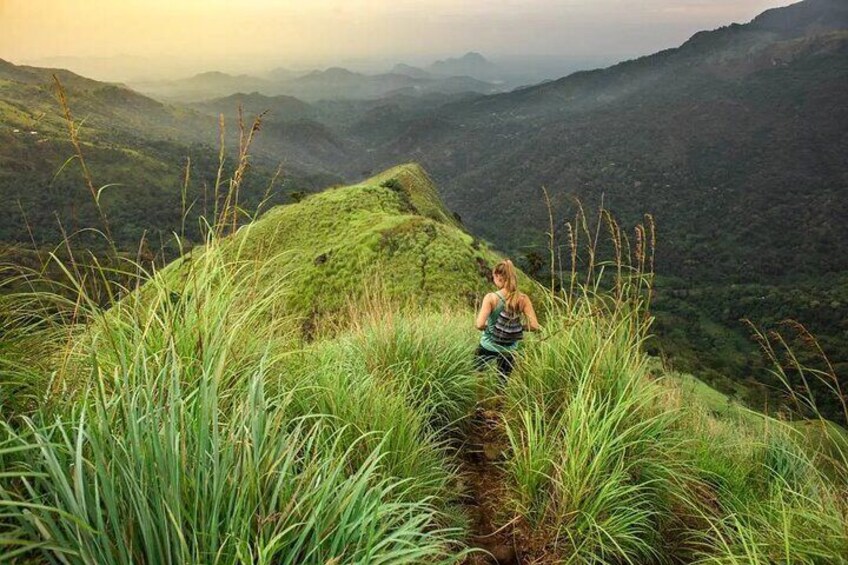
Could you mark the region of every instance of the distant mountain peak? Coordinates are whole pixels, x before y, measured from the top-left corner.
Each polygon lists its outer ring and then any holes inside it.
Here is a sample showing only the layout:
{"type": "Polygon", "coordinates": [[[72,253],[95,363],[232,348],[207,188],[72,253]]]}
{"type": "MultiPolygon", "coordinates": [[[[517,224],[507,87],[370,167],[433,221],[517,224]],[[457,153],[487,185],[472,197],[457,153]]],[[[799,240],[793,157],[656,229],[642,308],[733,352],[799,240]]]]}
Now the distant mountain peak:
{"type": "Polygon", "coordinates": [[[326,76],[341,77],[351,77],[356,76],[359,74],[342,67],[331,67],[320,73],[326,76]]]}
{"type": "Polygon", "coordinates": [[[469,76],[479,80],[493,80],[499,78],[500,72],[498,66],[488,60],[480,53],[471,51],[465,54],[460,57],[441,60],[435,62],[427,69],[433,73],[444,76],[469,76]]]}
{"type": "Polygon", "coordinates": [[[459,59],[462,60],[472,62],[486,63],[489,62],[483,55],[478,52],[470,51],[464,55],[459,59]]]}
{"type": "Polygon", "coordinates": [[[208,71],[199,73],[190,78],[197,79],[223,78],[232,78],[233,75],[219,71],[208,71]]]}
{"type": "Polygon", "coordinates": [[[490,65],[492,63],[478,52],[470,51],[459,57],[453,57],[436,61],[433,65],[460,64],[490,65]]]}
{"type": "Polygon", "coordinates": [[[422,68],[402,63],[398,63],[392,68],[391,73],[396,74],[405,75],[414,78],[428,78],[431,76],[429,72],[422,68]]]}

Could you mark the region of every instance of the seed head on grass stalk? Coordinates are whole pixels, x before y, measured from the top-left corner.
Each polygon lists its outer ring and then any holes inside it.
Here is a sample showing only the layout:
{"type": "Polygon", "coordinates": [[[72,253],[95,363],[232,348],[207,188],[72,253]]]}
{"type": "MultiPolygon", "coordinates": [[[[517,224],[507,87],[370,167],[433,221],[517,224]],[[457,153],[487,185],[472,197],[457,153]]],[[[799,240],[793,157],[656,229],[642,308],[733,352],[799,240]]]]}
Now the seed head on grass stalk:
{"type": "Polygon", "coordinates": [[[238,109],[239,145],[236,168],[228,184],[228,188],[220,218],[217,222],[220,236],[225,233],[228,225],[231,233],[235,233],[238,225],[239,203],[239,193],[244,177],[249,165],[249,151],[256,133],[260,131],[263,118],[266,112],[261,113],[255,117],[250,128],[246,130],[244,121],[243,108],[239,104],[238,109]]]}
{"type": "Polygon", "coordinates": [[[805,366],[780,332],[764,332],[749,320],[745,319],[761,349],[771,363],[771,372],[782,386],[791,399],[799,414],[811,413],[824,438],[817,447],[820,451],[816,455],[824,459],[834,468],[848,491],[848,437],[839,426],[830,422],[821,414],[810,384],[811,379],[822,384],[825,391],[837,400],[848,422],[848,406],[838,378],[827,356],[814,336],[799,322],[790,320],[784,321],[783,325],[795,330],[808,346],[812,346],[825,366],[824,370],[805,366]],[[800,388],[794,385],[791,374],[797,375],[801,382],[800,388]]]}
{"type": "Polygon", "coordinates": [[[117,255],[117,253],[107,217],[100,203],[100,195],[105,186],[99,189],[95,189],[94,183],[83,154],[78,134],[78,128],[73,118],[65,90],[56,74],[52,75],[56,91],[58,100],[63,111],[68,128],[70,140],[76,153],[76,157],[80,165],[83,178],[88,188],[94,203],[98,211],[107,241],[110,243],[113,254],[117,255]]]}

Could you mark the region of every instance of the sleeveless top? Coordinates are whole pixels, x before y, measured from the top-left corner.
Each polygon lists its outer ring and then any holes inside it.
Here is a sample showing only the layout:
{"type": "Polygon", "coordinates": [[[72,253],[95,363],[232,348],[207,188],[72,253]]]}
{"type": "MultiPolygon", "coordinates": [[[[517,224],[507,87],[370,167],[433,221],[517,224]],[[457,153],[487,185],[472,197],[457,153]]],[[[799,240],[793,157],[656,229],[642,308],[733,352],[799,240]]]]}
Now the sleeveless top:
{"type": "Polygon", "coordinates": [[[488,316],[486,326],[482,333],[480,341],[480,346],[488,351],[496,353],[506,353],[515,351],[518,346],[518,342],[508,345],[501,345],[495,342],[493,338],[492,331],[500,313],[506,306],[505,300],[499,291],[495,293],[498,298],[498,304],[488,316]]]}

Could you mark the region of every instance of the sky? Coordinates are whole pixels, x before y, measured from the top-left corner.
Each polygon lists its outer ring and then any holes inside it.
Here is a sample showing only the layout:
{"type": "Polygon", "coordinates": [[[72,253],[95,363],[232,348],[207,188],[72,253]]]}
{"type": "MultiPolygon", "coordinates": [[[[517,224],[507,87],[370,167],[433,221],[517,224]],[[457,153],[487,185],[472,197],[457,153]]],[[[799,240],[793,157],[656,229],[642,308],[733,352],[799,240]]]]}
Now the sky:
{"type": "Polygon", "coordinates": [[[476,50],[493,59],[513,55],[543,55],[574,59],[621,60],[676,46],[698,31],[736,22],[745,23],[766,9],[791,4],[792,0],[265,0],[0,0],[0,57],[16,63],[36,64],[52,57],[79,58],[100,63],[105,69],[115,66],[155,73],[209,70],[250,71],[277,66],[296,68],[337,65],[347,62],[423,62],[476,50]]]}

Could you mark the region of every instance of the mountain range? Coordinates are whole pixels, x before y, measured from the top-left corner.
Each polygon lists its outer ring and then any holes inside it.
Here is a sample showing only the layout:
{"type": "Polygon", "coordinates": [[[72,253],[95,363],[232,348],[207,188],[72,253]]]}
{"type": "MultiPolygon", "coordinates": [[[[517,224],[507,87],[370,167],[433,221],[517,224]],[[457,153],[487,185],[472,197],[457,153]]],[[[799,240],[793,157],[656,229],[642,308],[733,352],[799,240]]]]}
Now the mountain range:
{"type": "MultiPolygon", "coordinates": [[[[218,118],[198,110],[160,102],[119,85],[97,82],[63,70],[19,66],[0,60],[0,197],[9,207],[0,224],[0,242],[19,243],[53,244],[61,238],[61,231],[72,232],[91,227],[103,229],[90,192],[80,173],[64,111],[57,97],[56,80],[61,84],[75,124],[76,135],[95,189],[108,185],[101,193],[101,203],[115,228],[113,234],[119,246],[130,249],[145,235],[153,240],[166,239],[185,222],[190,234],[197,234],[197,218],[211,201],[218,164],[218,118]],[[190,161],[191,192],[183,194],[181,190],[187,161],[190,161]],[[188,197],[187,205],[197,200],[189,216],[183,220],[183,199],[188,197]]],[[[277,139],[268,135],[268,152],[255,154],[254,173],[247,181],[244,192],[245,206],[256,206],[267,190],[286,139],[284,135],[277,139]]],[[[291,185],[313,190],[339,180],[338,176],[321,172],[319,167],[296,162],[296,156],[288,155],[285,180],[276,186],[281,192],[273,197],[282,202],[291,185]]],[[[238,145],[239,132],[235,120],[227,120],[225,166],[231,169],[238,145]]],[[[297,144],[303,155],[309,154],[309,143],[303,135],[297,144]]],[[[97,238],[89,232],[83,236],[91,245],[97,238]]]]}
{"type": "MultiPolygon", "coordinates": [[[[831,251],[848,242],[845,156],[848,151],[848,4],[831,0],[809,0],[790,7],[767,12],[749,23],[696,34],[682,46],[605,69],[574,74],[559,80],[511,92],[446,105],[422,118],[394,124],[396,135],[371,149],[376,168],[403,158],[421,161],[441,183],[447,202],[477,231],[511,251],[543,240],[547,215],[540,188],[545,185],[552,195],[557,214],[563,213],[576,196],[589,206],[604,201],[627,222],[647,211],[654,213],[664,236],[659,258],[662,271],[679,276],[743,281],[759,276],[777,277],[848,269],[848,257],[831,251]],[[791,265],[781,261],[790,247],[797,256],[791,265]],[[523,221],[495,221],[504,216],[523,221]]],[[[365,129],[356,133],[367,143],[370,133],[365,129]]]]}
{"type": "Polygon", "coordinates": [[[436,62],[429,71],[406,65],[397,65],[389,73],[365,74],[338,67],[302,72],[278,68],[270,71],[265,78],[245,75],[232,75],[216,71],[202,73],[185,79],[162,81],[131,83],[132,87],[147,95],[178,102],[196,102],[240,93],[255,92],[269,96],[282,95],[294,96],[309,101],[341,99],[366,100],[402,93],[413,95],[470,93],[489,94],[503,90],[503,86],[494,82],[500,76],[496,66],[478,54],[469,54],[462,58],[436,62]]]}

